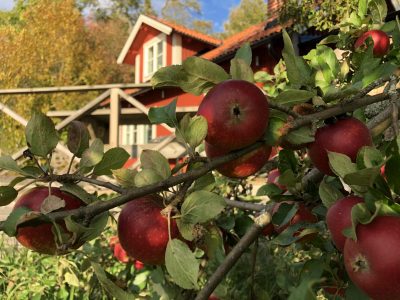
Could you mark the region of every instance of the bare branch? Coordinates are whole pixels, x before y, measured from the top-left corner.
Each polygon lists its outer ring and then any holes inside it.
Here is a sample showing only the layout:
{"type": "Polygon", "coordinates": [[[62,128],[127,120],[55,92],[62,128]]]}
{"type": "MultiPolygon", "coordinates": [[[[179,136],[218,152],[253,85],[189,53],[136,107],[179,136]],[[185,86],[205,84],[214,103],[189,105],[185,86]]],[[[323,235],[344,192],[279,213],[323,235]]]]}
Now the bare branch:
{"type": "Polygon", "coordinates": [[[268,103],[270,108],[278,110],[283,112],[291,116],[296,119],[297,118],[301,116],[290,108],[286,106],[285,106],[272,101],[268,103]]]}

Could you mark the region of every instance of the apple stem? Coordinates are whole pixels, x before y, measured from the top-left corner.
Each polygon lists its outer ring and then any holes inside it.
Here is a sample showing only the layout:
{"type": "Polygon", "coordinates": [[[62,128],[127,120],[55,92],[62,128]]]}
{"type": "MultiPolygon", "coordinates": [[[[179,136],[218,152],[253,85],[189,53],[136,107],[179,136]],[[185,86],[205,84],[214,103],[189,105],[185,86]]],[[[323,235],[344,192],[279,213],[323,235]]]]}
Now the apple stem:
{"type": "Polygon", "coordinates": [[[168,230],[169,240],[172,240],[171,233],[171,210],[169,211],[168,212],[167,220],[168,224],[168,230]]]}
{"type": "Polygon", "coordinates": [[[369,270],[369,266],[368,262],[364,256],[360,254],[356,256],[354,261],[352,264],[352,268],[354,272],[364,272],[368,270],[369,270]]]}

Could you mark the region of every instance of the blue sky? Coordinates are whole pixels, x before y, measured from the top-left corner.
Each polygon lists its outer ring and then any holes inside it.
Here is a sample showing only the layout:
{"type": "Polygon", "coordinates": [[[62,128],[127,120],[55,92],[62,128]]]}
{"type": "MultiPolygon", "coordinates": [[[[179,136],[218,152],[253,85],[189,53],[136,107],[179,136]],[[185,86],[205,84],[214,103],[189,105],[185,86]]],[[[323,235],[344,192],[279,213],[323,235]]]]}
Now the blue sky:
{"type": "MultiPolygon", "coordinates": [[[[228,18],[230,9],[239,4],[241,0],[201,0],[203,14],[203,18],[213,21],[214,26],[214,30],[218,32],[222,30],[224,21],[228,18]]],[[[0,0],[0,10],[10,10],[13,6],[13,0],[0,0]]],[[[158,11],[164,5],[165,0],[153,0],[153,5],[158,11]]],[[[106,4],[107,0],[101,0],[106,4]]]]}

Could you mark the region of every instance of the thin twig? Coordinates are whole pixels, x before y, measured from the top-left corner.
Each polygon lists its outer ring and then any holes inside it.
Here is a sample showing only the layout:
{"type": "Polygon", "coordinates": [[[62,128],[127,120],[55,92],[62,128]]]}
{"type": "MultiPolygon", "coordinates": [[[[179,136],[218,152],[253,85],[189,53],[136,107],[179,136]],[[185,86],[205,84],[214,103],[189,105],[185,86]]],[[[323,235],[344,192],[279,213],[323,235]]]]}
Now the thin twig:
{"type": "Polygon", "coordinates": [[[267,209],[267,206],[262,204],[253,203],[235,200],[233,200],[225,199],[225,203],[229,206],[239,208],[244,210],[257,211],[263,211],[267,209]]]}
{"type": "Polygon", "coordinates": [[[251,300],[255,299],[254,283],[255,283],[256,264],[257,259],[258,247],[258,237],[257,237],[253,247],[252,260],[252,264],[251,281],[250,292],[250,296],[249,300],[251,300]]]}
{"type": "Polygon", "coordinates": [[[229,271],[236,263],[241,256],[246,250],[257,238],[262,231],[271,221],[271,217],[269,213],[265,212],[256,218],[254,223],[246,233],[233,248],[222,263],[218,267],[216,270],[211,276],[203,288],[198,294],[195,300],[207,300],[208,298],[225,276],[229,271]]]}
{"type": "Polygon", "coordinates": [[[69,174],[71,170],[72,166],[73,163],[76,156],[74,155],[76,154],[74,154],[71,159],[68,167],[67,174],[69,174]]]}
{"type": "Polygon", "coordinates": [[[397,77],[393,76],[391,76],[389,86],[388,96],[389,94],[392,110],[392,126],[396,137],[399,133],[398,117],[399,111],[398,113],[397,98],[397,93],[396,89],[397,81],[397,77]]]}

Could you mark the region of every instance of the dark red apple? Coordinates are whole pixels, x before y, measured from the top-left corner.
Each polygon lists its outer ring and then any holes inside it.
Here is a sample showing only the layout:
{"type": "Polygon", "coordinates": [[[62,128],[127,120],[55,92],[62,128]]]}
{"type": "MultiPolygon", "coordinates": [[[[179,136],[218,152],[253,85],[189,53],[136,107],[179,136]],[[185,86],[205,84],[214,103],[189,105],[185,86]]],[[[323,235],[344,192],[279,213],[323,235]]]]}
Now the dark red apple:
{"type": "Polygon", "coordinates": [[[325,286],[327,287],[323,287],[323,289],[327,294],[335,296],[345,297],[345,289],[340,287],[334,286],[325,286]]]}
{"type": "Polygon", "coordinates": [[[353,162],[355,162],[359,149],[364,146],[372,146],[372,139],[369,131],[365,124],[357,119],[350,117],[344,119],[340,119],[333,123],[320,128],[316,132],[315,137],[315,141],[308,146],[308,154],[315,167],[323,173],[327,175],[334,175],[329,165],[328,155],[327,151],[335,152],[344,154],[350,157],[353,162]]]}
{"type": "Polygon", "coordinates": [[[208,300],[219,300],[219,298],[215,295],[213,294],[209,296],[208,300]]]}
{"type": "Polygon", "coordinates": [[[269,111],[267,98],[257,86],[247,81],[241,80],[228,80],[218,84],[211,89],[204,98],[199,106],[198,113],[207,119],[208,127],[207,142],[220,149],[224,149],[229,151],[242,148],[252,144],[261,138],[268,124],[269,111]]]}
{"type": "Polygon", "coordinates": [[[272,223],[270,223],[265,227],[263,228],[262,233],[263,235],[267,237],[271,236],[274,232],[274,227],[272,223]]]}
{"type": "MultiPolygon", "coordinates": [[[[157,195],[147,195],[132,201],[124,206],[119,216],[118,223],[118,234],[120,242],[122,246],[130,257],[137,259],[146,264],[159,265],[164,263],[166,247],[169,240],[168,229],[168,218],[160,213],[163,208],[163,201],[161,197],[157,195]]],[[[171,237],[175,238],[179,236],[179,232],[175,220],[171,218],[171,237]]]]}
{"type": "MultiPolygon", "coordinates": [[[[52,231],[52,223],[43,223],[35,226],[26,226],[18,228],[16,238],[23,246],[40,253],[53,255],[58,254],[63,254],[66,252],[58,250],[55,240],[55,237],[52,231]]],[[[21,207],[26,207],[33,211],[39,212],[43,202],[49,195],[49,187],[35,187],[24,194],[16,201],[14,209],[21,207]]],[[[51,195],[61,198],[65,201],[65,207],[59,210],[70,210],[78,208],[85,205],[81,200],[69,194],[62,191],[58,188],[51,188],[51,195]]],[[[62,221],[58,223],[66,230],[65,222],[62,221]]],[[[82,244],[72,245],[73,248],[79,248],[82,244]]]]}
{"type": "Polygon", "coordinates": [[[274,184],[282,190],[285,191],[287,190],[286,187],[278,182],[278,179],[280,175],[280,173],[279,169],[273,169],[275,170],[271,170],[268,174],[267,181],[267,183],[272,183],[274,184]]]}
{"type": "MultiPolygon", "coordinates": [[[[298,203],[298,209],[294,216],[292,218],[287,224],[277,225],[274,224],[274,228],[277,233],[281,233],[282,232],[291,225],[293,225],[302,222],[312,223],[316,223],[317,219],[315,215],[311,213],[311,212],[304,204],[300,203],[298,203]]],[[[297,202],[291,201],[284,201],[282,202],[276,203],[272,209],[272,215],[273,215],[278,212],[280,205],[283,203],[291,204],[292,205],[296,203],[297,202]]]]}
{"type": "Polygon", "coordinates": [[[369,36],[370,37],[372,38],[374,44],[373,48],[373,52],[374,56],[379,57],[381,57],[387,54],[390,46],[390,41],[389,37],[384,31],[380,30],[369,30],[360,36],[356,41],[353,48],[357,49],[363,45],[369,36]]]}
{"type": "MultiPolygon", "coordinates": [[[[225,176],[233,178],[243,178],[251,175],[255,173],[259,170],[266,164],[269,159],[271,147],[265,145],[258,148],[234,160],[224,164],[216,168],[216,170],[225,176]]],[[[213,158],[225,155],[230,151],[222,150],[206,142],[205,143],[205,149],[206,153],[209,158],[213,158]]]]}
{"type": "Polygon", "coordinates": [[[116,243],[113,250],[114,255],[120,262],[124,263],[128,263],[130,259],[129,258],[126,252],[122,247],[120,243],[116,243]]]}
{"type": "Polygon", "coordinates": [[[329,208],[326,217],[327,226],[331,234],[332,239],[339,251],[343,252],[344,247],[346,238],[343,234],[343,230],[351,226],[351,211],[353,206],[359,203],[363,203],[364,202],[362,198],[355,196],[348,196],[337,201],[329,208]]]}
{"type": "Polygon", "coordinates": [[[347,238],[344,249],[344,261],[347,272],[352,281],[371,298],[375,300],[400,300],[400,217],[394,216],[378,216],[370,223],[365,225],[359,224],[356,229],[357,235],[357,241],[347,238]]]}

